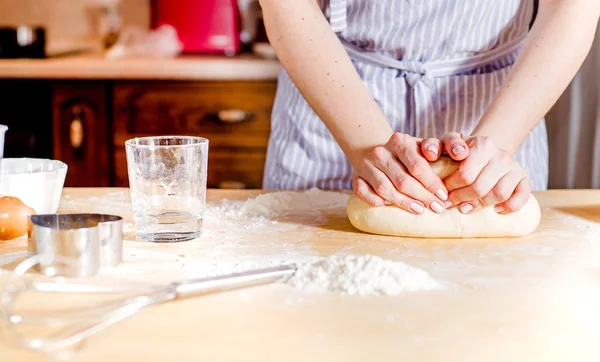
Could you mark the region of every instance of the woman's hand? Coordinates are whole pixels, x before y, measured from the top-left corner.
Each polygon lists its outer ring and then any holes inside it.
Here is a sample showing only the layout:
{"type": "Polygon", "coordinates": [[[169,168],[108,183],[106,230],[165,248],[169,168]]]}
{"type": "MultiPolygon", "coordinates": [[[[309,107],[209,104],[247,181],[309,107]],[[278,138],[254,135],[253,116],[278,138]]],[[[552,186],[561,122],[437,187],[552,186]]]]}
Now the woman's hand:
{"type": "Polygon", "coordinates": [[[520,210],[526,203],[530,197],[531,191],[527,174],[510,153],[499,148],[490,137],[470,137],[466,141],[469,151],[469,155],[460,165],[458,169],[444,180],[449,196],[446,207],[457,206],[462,213],[468,213],[485,206],[493,205],[496,212],[505,214],[520,210]]]}
{"type": "MultiPolygon", "coordinates": [[[[353,177],[353,188],[357,196],[373,206],[381,206],[387,204],[392,204],[414,214],[421,214],[426,207],[437,213],[443,212],[445,203],[448,199],[448,191],[442,181],[432,169],[428,161],[438,159],[442,150],[440,145],[430,141],[424,143],[421,139],[395,132],[384,146],[377,146],[367,152],[356,167],[353,177]]],[[[457,148],[459,160],[466,158],[466,144],[460,139],[462,150],[457,148]]]]}

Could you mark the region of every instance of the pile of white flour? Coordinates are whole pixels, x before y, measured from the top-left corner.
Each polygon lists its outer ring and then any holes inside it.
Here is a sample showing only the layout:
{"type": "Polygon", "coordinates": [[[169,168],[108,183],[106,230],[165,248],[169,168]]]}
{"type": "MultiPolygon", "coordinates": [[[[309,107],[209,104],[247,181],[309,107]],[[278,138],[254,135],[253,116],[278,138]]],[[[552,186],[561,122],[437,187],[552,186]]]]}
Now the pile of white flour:
{"type": "Polygon", "coordinates": [[[297,288],[311,292],[323,292],[328,291],[348,295],[395,295],[407,291],[419,291],[439,289],[443,286],[435,280],[426,272],[403,263],[384,259],[371,255],[352,255],[342,256],[334,255],[327,257],[322,257],[298,266],[296,273],[288,280],[288,284],[297,288]]]}

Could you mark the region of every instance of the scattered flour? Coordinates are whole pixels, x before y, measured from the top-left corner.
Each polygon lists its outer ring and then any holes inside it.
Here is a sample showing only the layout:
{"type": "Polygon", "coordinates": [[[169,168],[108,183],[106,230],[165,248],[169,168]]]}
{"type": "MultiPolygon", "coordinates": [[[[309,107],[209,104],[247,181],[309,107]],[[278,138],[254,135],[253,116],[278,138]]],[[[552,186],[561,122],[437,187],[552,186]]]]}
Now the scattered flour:
{"type": "Polygon", "coordinates": [[[316,259],[298,266],[296,273],[288,280],[288,284],[297,288],[311,292],[323,292],[328,291],[346,295],[395,295],[407,291],[421,291],[438,289],[443,287],[426,272],[403,263],[384,259],[371,255],[335,255],[316,259]]]}
{"type": "Polygon", "coordinates": [[[349,195],[345,193],[338,192],[324,191],[317,188],[313,188],[303,192],[285,191],[263,194],[245,201],[225,200],[215,206],[207,205],[205,213],[205,222],[215,224],[226,222],[231,226],[247,231],[261,229],[268,232],[273,225],[278,223],[278,218],[298,214],[306,215],[308,213],[314,214],[314,222],[323,223],[328,220],[322,213],[328,210],[345,208],[349,195]]]}
{"type": "Polygon", "coordinates": [[[221,261],[213,263],[196,263],[184,266],[189,271],[193,270],[195,275],[204,277],[242,272],[249,270],[293,264],[297,265],[297,271],[286,283],[290,286],[311,293],[332,292],[343,295],[359,295],[363,296],[380,295],[395,295],[409,291],[422,291],[439,289],[444,287],[423,270],[413,267],[401,262],[384,259],[377,256],[367,254],[365,255],[334,255],[325,257],[305,256],[291,256],[285,259],[263,258],[250,258],[246,260],[237,260],[221,261]]]}
{"type": "MultiPolygon", "coordinates": [[[[511,280],[515,274],[514,262],[528,255],[527,262],[519,262],[520,274],[542,279],[548,277],[549,272],[577,265],[589,268],[600,268],[600,223],[556,210],[545,210],[549,221],[569,226],[558,230],[542,228],[535,235],[517,243],[499,244],[456,245],[449,243],[426,247],[419,243],[404,243],[385,252],[390,258],[410,261],[413,266],[371,255],[352,255],[355,251],[368,249],[359,238],[337,248],[337,254],[329,257],[319,257],[316,246],[319,242],[310,228],[327,224],[328,218],[344,209],[349,195],[342,192],[329,192],[314,188],[303,192],[288,191],[268,193],[246,200],[227,200],[206,205],[204,237],[196,241],[165,246],[148,244],[127,240],[124,245],[125,263],[119,267],[105,272],[102,276],[117,280],[166,283],[178,280],[220,275],[284,264],[294,263],[300,268],[288,284],[298,289],[314,293],[329,292],[352,295],[392,295],[404,292],[442,288],[442,282],[433,277],[443,276],[444,280],[473,286],[487,285],[492,281],[489,270],[494,270],[499,281],[511,280]],[[278,233],[283,230],[292,232],[278,233]]],[[[62,210],[89,211],[122,214],[130,213],[130,205],[121,191],[85,199],[64,197],[61,203],[62,210]]],[[[126,223],[123,230],[133,235],[133,224],[126,223]]],[[[0,264],[11,261],[1,259],[0,264]]]]}
{"type": "Polygon", "coordinates": [[[344,208],[350,195],[344,193],[323,191],[317,188],[313,188],[304,192],[296,192],[288,191],[263,194],[244,203],[240,211],[242,215],[249,216],[263,216],[267,217],[274,216],[282,216],[294,213],[303,213],[307,211],[318,212],[324,210],[331,209],[344,208]]]}
{"type": "Polygon", "coordinates": [[[302,213],[308,211],[317,212],[330,209],[344,208],[349,197],[348,194],[340,192],[324,191],[317,188],[313,188],[304,192],[286,191],[268,193],[243,201],[224,200],[217,206],[207,208],[214,217],[226,217],[230,218],[249,217],[267,217],[280,216],[298,213],[302,213]]]}
{"type": "Polygon", "coordinates": [[[246,230],[251,230],[265,227],[278,222],[276,220],[272,220],[262,215],[244,215],[243,208],[247,201],[241,201],[223,200],[220,204],[213,206],[207,205],[205,213],[204,221],[210,224],[222,224],[226,221],[230,226],[234,226],[246,230]]]}
{"type": "Polygon", "coordinates": [[[311,294],[331,292],[341,295],[355,295],[366,296],[397,295],[405,292],[434,290],[443,288],[443,285],[430,276],[426,271],[413,267],[401,262],[384,259],[373,255],[338,255],[323,257],[294,255],[286,258],[276,257],[250,257],[225,260],[199,261],[187,262],[178,259],[179,265],[173,262],[166,268],[157,268],[156,263],[148,263],[144,266],[123,265],[117,269],[106,270],[103,277],[122,281],[126,279],[130,282],[146,282],[150,284],[161,283],[165,284],[177,280],[204,278],[284,265],[294,264],[298,267],[294,275],[284,283],[290,286],[311,294]]]}

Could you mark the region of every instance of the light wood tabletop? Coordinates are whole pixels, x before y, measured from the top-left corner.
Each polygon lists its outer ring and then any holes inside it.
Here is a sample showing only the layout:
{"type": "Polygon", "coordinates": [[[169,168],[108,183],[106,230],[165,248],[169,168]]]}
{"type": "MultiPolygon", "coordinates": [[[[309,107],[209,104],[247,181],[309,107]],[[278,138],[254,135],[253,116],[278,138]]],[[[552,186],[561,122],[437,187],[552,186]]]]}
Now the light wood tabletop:
{"type": "MultiPolygon", "coordinates": [[[[600,190],[558,190],[536,193],[542,209],[542,223],[532,235],[511,239],[418,239],[387,237],[361,233],[350,225],[343,207],[291,209],[249,218],[239,216],[247,200],[262,195],[265,191],[209,190],[203,235],[197,240],[175,244],[152,244],[135,241],[128,190],[119,188],[65,188],[59,212],[97,212],[118,214],[125,218],[124,264],[109,276],[116,279],[162,282],[192,276],[204,267],[222,265],[233,260],[264,261],[305,255],[309,257],[337,254],[372,254],[423,269],[447,286],[438,290],[407,292],[394,296],[350,296],[331,293],[312,293],[279,284],[173,301],[150,307],[95,335],[72,360],[85,362],[222,361],[580,361],[600,361],[600,196],[600,190]]],[[[49,357],[12,345],[6,333],[0,343],[0,360],[14,362],[52,361],[49,357]]],[[[26,251],[26,239],[0,242],[0,256],[26,251]]],[[[0,279],[9,275],[12,264],[6,264],[0,279]]],[[[59,303],[57,299],[43,299],[44,304],[59,303]]],[[[291,195],[301,193],[285,193],[288,200],[295,200],[291,195]]]]}

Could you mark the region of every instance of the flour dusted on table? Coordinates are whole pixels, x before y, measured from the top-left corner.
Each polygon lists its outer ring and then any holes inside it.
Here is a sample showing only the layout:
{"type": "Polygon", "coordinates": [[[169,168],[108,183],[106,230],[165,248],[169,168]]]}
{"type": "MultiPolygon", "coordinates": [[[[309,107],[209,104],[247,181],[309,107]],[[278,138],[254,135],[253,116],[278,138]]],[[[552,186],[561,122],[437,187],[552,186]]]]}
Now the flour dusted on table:
{"type": "Polygon", "coordinates": [[[284,215],[309,211],[321,211],[329,209],[345,208],[349,195],[344,193],[325,191],[315,188],[302,192],[285,191],[281,192],[263,194],[253,199],[246,201],[240,210],[243,215],[248,216],[263,216],[267,217],[271,216],[284,215]]]}
{"type": "Polygon", "coordinates": [[[244,215],[243,208],[246,202],[244,201],[223,200],[219,205],[215,206],[206,205],[207,207],[204,220],[215,225],[220,225],[235,226],[241,229],[246,230],[263,229],[267,226],[277,222],[260,215],[244,215]]]}
{"type": "Polygon", "coordinates": [[[384,259],[371,255],[333,255],[333,256],[317,258],[312,261],[299,265],[297,271],[287,283],[297,288],[311,292],[323,292],[328,291],[340,294],[355,295],[395,295],[407,291],[421,291],[438,289],[443,287],[426,272],[403,263],[384,259]]]}
{"type": "Polygon", "coordinates": [[[207,205],[205,221],[216,225],[226,223],[244,230],[254,230],[261,229],[268,232],[267,226],[271,227],[278,222],[276,218],[297,214],[307,214],[307,212],[314,214],[314,222],[325,222],[326,218],[322,213],[328,210],[345,209],[349,195],[341,192],[324,191],[317,188],[313,188],[304,192],[292,191],[285,191],[268,193],[243,201],[225,200],[215,206],[207,205]]]}
{"type": "Polygon", "coordinates": [[[198,275],[211,276],[248,271],[254,269],[287,265],[294,263],[298,269],[286,283],[290,286],[311,293],[333,292],[338,294],[367,296],[378,295],[396,295],[403,292],[435,290],[444,287],[425,271],[397,261],[388,260],[372,255],[334,255],[325,257],[305,256],[290,256],[283,259],[261,258],[252,258],[242,261],[226,261],[218,262],[212,265],[196,265],[201,268],[194,273],[198,275]]]}
{"type": "MultiPolygon", "coordinates": [[[[299,243],[305,236],[294,232],[283,238],[276,232],[282,230],[301,230],[307,226],[317,226],[326,221],[329,214],[345,209],[349,193],[324,191],[314,188],[303,192],[291,191],[267,193],[245,200],[223,200],[217,204],[208,204],[204,220],[206,224],[203,236],[199,241],[164,246],[141,243],[127,240],[125,244],[125,263],[118,268],[105,270],[102,276],[110,279],[157,283],[168,283],[173,281],[234,273],[255,269],[293,263],[298,266],[297,273],[286,283],[291,287],[314,293],[329,292],[351,295],[393,295],[408,291],[430,290],[442,287],[424,271],[402,263],[370,255],[337,255],[326,257],[317,256],[311,245],[299,243]],[[298,223],[297,220],[306,220],[306,224],[298,223]]],[[[103,210],[123,211],[126,205],[121,194],[108,194],[85,202],[81,201],[64,200],[63,207],[78,209],[88,207],[90,203],[103,210]]]]}
{"type": "Polygon", "coordinates": [[[299,212],[314,211],[321,211],[330,209],[345,208],[349,195],[345,193],[328,191],[324,191],[317,188],[313,188],[304,192],[290,191],[285,191],[263,194],[245,201],[236,201],[226,200],[217,206],[207,206],[212,218],[226,217],[226,218],[261,217],[269,217],[299,212]]]}

